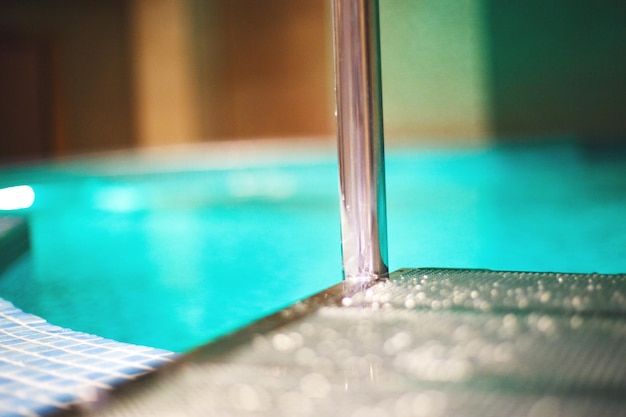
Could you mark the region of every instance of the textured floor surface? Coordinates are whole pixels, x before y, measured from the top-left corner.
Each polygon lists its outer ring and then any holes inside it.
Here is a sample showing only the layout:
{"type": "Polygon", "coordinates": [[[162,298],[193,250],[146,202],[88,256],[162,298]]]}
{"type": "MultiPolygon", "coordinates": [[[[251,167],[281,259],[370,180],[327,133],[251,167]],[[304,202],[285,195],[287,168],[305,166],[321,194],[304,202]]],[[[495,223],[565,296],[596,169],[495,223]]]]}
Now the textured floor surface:
{"type": "Polygon", "coordinates": [[[72,413],[103,416],[333,416],[363,417],[520,416],[626,416],[626,275],[602,275],[510,273],[477,270],[409,269],[396,272],[391,279],[366,287],[344,283],[225,338],[194,351],[173,364],[122,387],[105,398],[85,402],[72,409],[72,413]]]}

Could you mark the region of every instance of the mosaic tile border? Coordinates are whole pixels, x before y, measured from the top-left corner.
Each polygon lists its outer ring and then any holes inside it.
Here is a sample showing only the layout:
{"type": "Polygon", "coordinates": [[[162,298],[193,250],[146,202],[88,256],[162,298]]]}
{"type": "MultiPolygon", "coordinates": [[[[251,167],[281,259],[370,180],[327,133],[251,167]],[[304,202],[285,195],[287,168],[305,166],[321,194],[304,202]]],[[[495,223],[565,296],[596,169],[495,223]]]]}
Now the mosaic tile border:
{"type": "Polygon", "coordinates": [[[176,354],[169,351],[119,342],[49,324],[42,318],[22,311],[6,300],[0,299],[0,417],[43,416],[69,409],[74,405],[97,397],[103,391],[107,391],[120,384],[152,371],[173,360],[176,354]]]}

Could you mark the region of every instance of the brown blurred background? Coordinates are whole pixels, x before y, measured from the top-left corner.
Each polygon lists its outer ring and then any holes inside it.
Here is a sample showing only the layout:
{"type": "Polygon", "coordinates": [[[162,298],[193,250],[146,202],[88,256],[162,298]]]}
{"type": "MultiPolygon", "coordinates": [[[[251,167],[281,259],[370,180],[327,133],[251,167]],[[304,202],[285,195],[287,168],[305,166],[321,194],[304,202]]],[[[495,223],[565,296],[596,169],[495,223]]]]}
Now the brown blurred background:
{"type": "MultiPolygon", "coordinates": [[[[250,137],[277,137],[289,140],[334,135],[331,13],[329,0],[1,0],[0,5],[0,161],[104,150],[250,137]]],[[[626,136],[626,3],[620,0],[501,1],[497,0],[380,0],[386,137],[391,142],[405,140],[443,144],[462,144],[516,138],[570,136],[587,140],[623,140],[626,136]]]]}

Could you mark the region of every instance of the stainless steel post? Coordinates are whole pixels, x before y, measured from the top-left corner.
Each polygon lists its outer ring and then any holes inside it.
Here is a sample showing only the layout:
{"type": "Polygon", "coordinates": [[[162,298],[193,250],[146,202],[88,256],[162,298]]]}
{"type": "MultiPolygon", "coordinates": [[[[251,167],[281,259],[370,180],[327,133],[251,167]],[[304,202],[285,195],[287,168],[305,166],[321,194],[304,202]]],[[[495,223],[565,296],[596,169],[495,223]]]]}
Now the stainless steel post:
{"type": "Polygon", "coordinates": [[[342,244],[344,278],[348,280],[374,280],[388,275],[386,213],[382,105],[378,11],[378,0],[333,0],[334,25],[335,64],[341,206],[342,244]]]}

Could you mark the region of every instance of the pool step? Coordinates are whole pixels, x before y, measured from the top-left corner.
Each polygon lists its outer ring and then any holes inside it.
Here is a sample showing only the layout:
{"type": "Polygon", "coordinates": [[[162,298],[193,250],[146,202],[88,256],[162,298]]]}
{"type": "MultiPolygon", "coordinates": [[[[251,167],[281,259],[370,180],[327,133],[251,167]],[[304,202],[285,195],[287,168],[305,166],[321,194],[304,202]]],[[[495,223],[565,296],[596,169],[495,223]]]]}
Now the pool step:
{"type": "Polygon", "coordinates": [[[393,273],[391,279],[365,286],[341,284],[191,353],[171,365],[124,386],[105,399],[75,407],[73,414],[104,416],[368,416],[372,417],[413,416],[626,416],[626,275],[605,275],[501,272],[484,270],[406,269],[393,273]]]}

